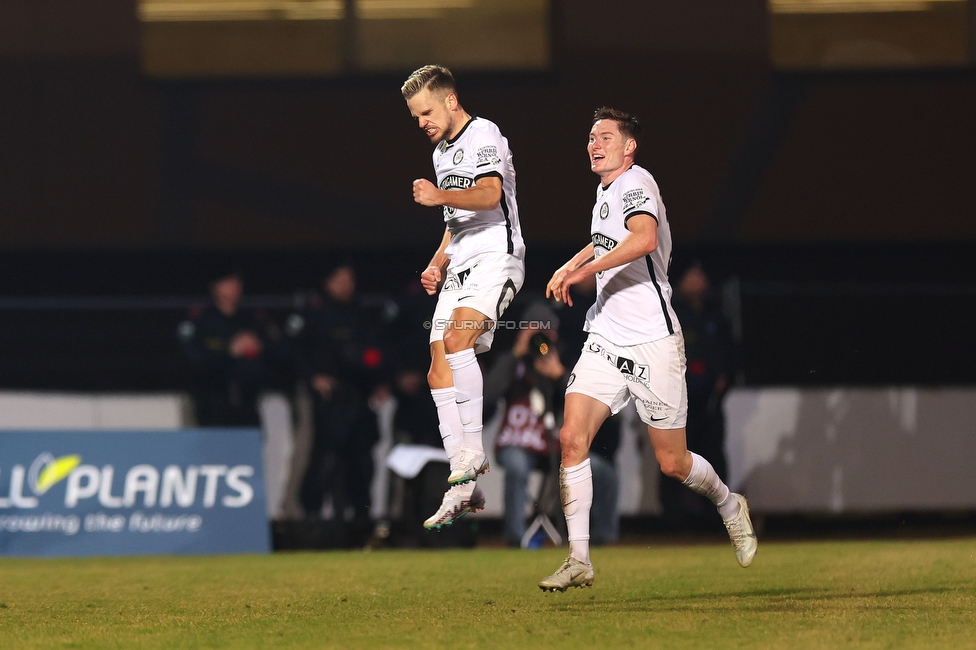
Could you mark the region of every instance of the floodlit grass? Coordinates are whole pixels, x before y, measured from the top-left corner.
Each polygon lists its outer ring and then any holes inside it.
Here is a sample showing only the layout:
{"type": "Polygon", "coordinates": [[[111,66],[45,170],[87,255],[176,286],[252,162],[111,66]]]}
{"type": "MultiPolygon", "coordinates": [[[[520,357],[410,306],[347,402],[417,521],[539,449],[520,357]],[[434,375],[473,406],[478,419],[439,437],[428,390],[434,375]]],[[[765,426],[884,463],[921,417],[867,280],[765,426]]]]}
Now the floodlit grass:
{"type": "Polygon", "coordinates": [[[976,648],[976,539],[940,541],[763,543],[751,569],[738,568],[729,545],[624,547],[595,549],[593,556],[596,569],[595,587],[553,594],[540,592],[535,583],[560,565],[566,549],[534,551],[500,550],[333,552],[220,557],[89,559],[0,559],[0,648],[150,648],[167,647],[290,648],[473,647],[730,648],[976,648]]]}

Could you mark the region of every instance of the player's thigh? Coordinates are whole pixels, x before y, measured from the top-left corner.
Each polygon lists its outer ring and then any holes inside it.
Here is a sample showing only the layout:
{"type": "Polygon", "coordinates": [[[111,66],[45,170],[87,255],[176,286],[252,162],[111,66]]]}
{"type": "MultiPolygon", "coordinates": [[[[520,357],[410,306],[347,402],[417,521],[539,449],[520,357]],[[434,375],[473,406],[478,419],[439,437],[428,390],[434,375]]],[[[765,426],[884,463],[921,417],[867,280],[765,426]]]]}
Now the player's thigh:
{"type": "Polygon", "coordinates": [[[588,457],[588,451],[594,437],[602,424],[610,414],[610,407],[601,401],[584,393],[575,392],[566,394],[564,410],[564,422],[560,432],[560,442],[563,465],[569,467],[582,463],[588,457]]]}
{"type": "Polygon", "coordinates": [[[451,353],[474,347],[477,340],[493,326],[494,322],[492,318],[474,308],[463,306],[457,306],[453,311],[443,335],[443,342],[446,352],[451,353]]]}
{"type": "Polygon", "coordinates": [[[637,413],[643,423],[652,428],[662,430],[684,430],[687,420],[687,388],[685,376],[686,368],[682,335],[678,334],[640,345],[615,348],[617,355],[617,364],[626,374],[629,391],[635,402],[637,413]]]}

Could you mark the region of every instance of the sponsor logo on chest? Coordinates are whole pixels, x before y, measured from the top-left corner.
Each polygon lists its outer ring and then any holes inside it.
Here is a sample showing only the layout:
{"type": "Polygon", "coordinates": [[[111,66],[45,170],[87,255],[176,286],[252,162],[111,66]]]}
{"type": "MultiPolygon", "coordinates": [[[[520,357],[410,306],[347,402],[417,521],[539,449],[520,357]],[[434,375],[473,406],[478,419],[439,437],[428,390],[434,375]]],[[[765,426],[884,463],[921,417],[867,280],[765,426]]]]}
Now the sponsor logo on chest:
{"type": "Polygon", "coordinates": [[[444,177],[439,184],[439,188],[443,190],[461,190],[470,188],[474,182],[472,178],[451,174],[444,177]]]}

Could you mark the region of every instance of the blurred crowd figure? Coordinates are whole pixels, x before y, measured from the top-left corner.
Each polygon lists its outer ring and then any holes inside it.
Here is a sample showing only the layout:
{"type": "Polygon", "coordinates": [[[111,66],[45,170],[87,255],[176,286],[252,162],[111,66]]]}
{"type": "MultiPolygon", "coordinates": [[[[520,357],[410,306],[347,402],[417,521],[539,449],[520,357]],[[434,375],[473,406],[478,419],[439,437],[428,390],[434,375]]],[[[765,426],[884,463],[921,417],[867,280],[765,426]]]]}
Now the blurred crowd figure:
{"type": "MultiPolygon", "coordinates": [[[[190,391],[198,426],[261,426],[257,400],[263,390],[281,390],[294,399],[300,390],[310,397],[312,408],[312,443],[298,495],[306,519],[334,518],[366,531],[371,525],[370,488],[375,472],[372,450],[379,439],[377,407],[392,396],[396,401],[393,442],[440,447],[437,414],[427,388],[429,320],[433,302],[416,278],[389,300],[385,309],[360,301],[352,262],[341,262],[330,269],[318,288],[302,296],[301,307],[284,316],[283,332],[263,310],[243,308],[244,276],[239,268],[223,267],[211,275],[209,304],[192,310],[178,328],[178,341],[189,371],[190,391]]],[[[495,445],[496,459],[505,472],[503,533],[507,545],[521,546],[531,517],[550,514],[556,527],[563,527],[557,496],[547,506],[544,480],[559,469],[558,438],[565,388],[584,341],[583,323],[595,289],[591,280],[573,287],[574,306],[521,295],[511,309],[524,328],[499,332],[498,346],[486,359],[485,394],[487,416],[497,403],[503,410],[495,445]],[[541,471],[544,486],[535,496],[528,493],[531,472],[541,471]]],[[[731,332],[701,264],[695,261],[680,274],[673,303],[685,337],[689,399],[688,448],[710,458],[721,479],[726,479],[725,428],[722,401],[734,374],[736,354],[731,332]]],[[[620,416],[608,418],[593,440],[590,456],[595,486],[591,520],[591,543],[611,543],[619,539],[618,480],[615,457],[620,441],[620,416]]],[[[400,493],[396,513],[418,546],[426,536],[420,523],[439,498],[447,463],[432,463],[400,493]]],[[[661,475],[659,492],[665,523],[674,530],[699,529],[717,517],[711,503],[661,475]]]]}
{"type": "MultiPolygon", "coordinates": [[[[686,431],[688,449],[709,459],[719,477],[727,482],[727,460],[725,452],[725,421],[722,403],[734,377],[737,360],[736,348],[729,323],[711,286],[709,277],[699,260],[695,260],[679,275],[672,304],[683,332],[687,362],[688,413],[686,431]]],[[[684,488],[678,481],[660,474],[659,494],[665,526],[678,531],[690,531],[716,528],[720,518],[710,500],[684,488]]]]}
{"type": "Polygon", "coordinates": [[[253,427],[261,425],[257,406],[259,393],[265,388],[280,352],[281,332],[262,311],[242,309],[240,305],[244,288],[242,272],[234,267],[215,272],[209,286],[211,301],[205,307],[192,309],[185,320],[178,325],[179,346],[188,364],[191,384],[188,388],[194,404],[196,421],[199,426],[253,427]]]}
{"type": "MultiPolygon", "coordinates": [[[[558,467],[558,428],[569,371],[560,359],[558,348],[559,321],[552,309],[543,302],[537,301],[529,305],[522,313],[521,320],[528,326],[517,331],[513,347],[499,354],[485,377],[484,392],[486,404],[494,404],[500,399],[504,399],[503,414],[495,442],[496,457],[504,472],[504,537],[509,546],[521,546],[526,530],[529,476],[534,469],[548,474],[558,467]]],[[[559,510],[553,512],[534,512],[558,519],[559,510]]]]}
{"type": "Polygon", "coordinates": [[[387,389],[387,362],[382,343],[382,326],[357,299],[355,271],[350,263],[342,263],[329,272],[322,282],[321,289],[310,294],[302,313],[292,320],[288,328],[297,376],[311,396],[313,405],[313,441],[308,463],[300,491],[300,501],[308,519],[322,518],[323,508],[330,504],[334,518],[351,522],[357,530],[370,528],[370,488],[374,472],[372,450],[379,437],[377,418],[370,405],[370,399],[384,399],[387,389]]]}
{"type": "MultiPolygon", "coordinates": [[[[495,444],[498,462],[504,470],[504,538],[509,546],[535,546],[533,540],[525,540],[528,517],[547,516],[560,531],[564,528],[558,494],[548,494],[549,489],[558,492],[559,445],[558,432],[561,425],[564,397],[571,370],[581,352],[583,319],[595,293],[595,282],[587,282],[572,289],[581,298],[572,307],[539,297],[521,299],[527,303],[517,319],[521,328],[515,331],[511,347],[497,353],[485,377],[485,399],[490,405],[501,398],[504,410],[495,444]],[[534,470],[542,471],[543,477],[538,494],[529,496],[529,477],[534,470]]],[[[594,438],[591,457],[595,487],[590,530],[592,544],[599,545],[615,542],[619,538],[618,479],[615,458],[620,439],[620,417],[607,420],[594,438]]]]}

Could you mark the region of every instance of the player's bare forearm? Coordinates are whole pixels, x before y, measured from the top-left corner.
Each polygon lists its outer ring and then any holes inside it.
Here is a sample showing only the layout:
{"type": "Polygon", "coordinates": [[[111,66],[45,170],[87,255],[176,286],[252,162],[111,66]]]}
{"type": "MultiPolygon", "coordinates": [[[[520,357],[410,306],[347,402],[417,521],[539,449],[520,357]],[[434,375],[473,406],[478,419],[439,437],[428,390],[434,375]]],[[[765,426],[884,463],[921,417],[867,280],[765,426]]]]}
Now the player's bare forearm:
{"type": "Polygon", "coordinates": [[[631,218],[628,224],[628,228],[631,232],[612,250],[577,267],[576,271],[585,273],[583,277],[626,264],[644,256],[656,250],[658,243],[656,221],[648,215],[643,214],[631,218]]]}
{"type": "Polygon", "coordinates": [[[590,243],[570,259],[560,270],[572,271],[594,259],[594,247],[592,243],[590,243]]]}
{"type": "Polygon", "coordinates": [[[445,228],[444,234],[437,250],[431,259],[431,260],[427,267],[437,267],[443,271],[448,266],[450,259],[445,253],[445,251],[451,240],[451,234],[449,230],[445,228]]]}
{"type": "Polygon", "coordinates": [[[421,283],[423,287],[428,295],[435,295],[439,288],[444,277],[445,271],[450,261],[450,257],[446,255],[445,251],[451,239],[451,232],[446,229],[438,248],[427,267],[421,274],[421,283]]]}
{"type": "Polygon", "coordinates": [[[562,283],[565,276],[594,258],[594,248],[592,243],[586,246],[582,249],[561,267],[555,271],[546,288],[546,298],[555,295],[557,300],[562,299],[562,283]]]}
{"type": "Polygon", "coordinates": [[[502,181],[499,177],[490,176],[481,178],[471,187],[461,190],[441,190],[428,181],[422,179],[414,182],[414,197],[416,202],[426,206],[444,206],[467,211],[478,211],[496,209],[501,201],[502,193],[502,181]]]}

